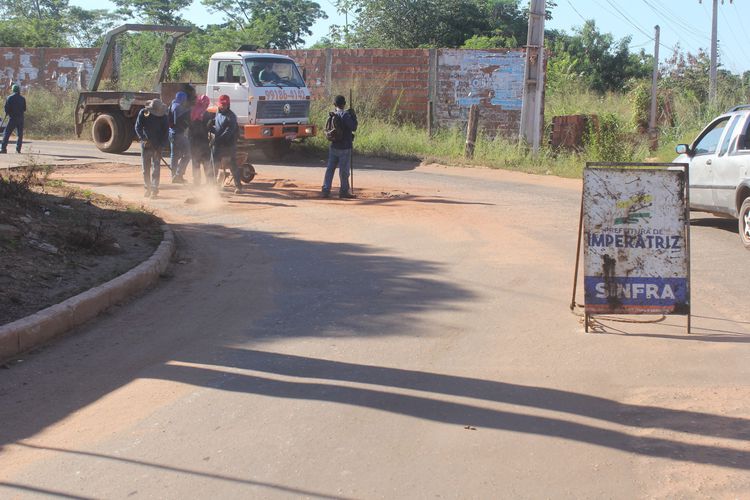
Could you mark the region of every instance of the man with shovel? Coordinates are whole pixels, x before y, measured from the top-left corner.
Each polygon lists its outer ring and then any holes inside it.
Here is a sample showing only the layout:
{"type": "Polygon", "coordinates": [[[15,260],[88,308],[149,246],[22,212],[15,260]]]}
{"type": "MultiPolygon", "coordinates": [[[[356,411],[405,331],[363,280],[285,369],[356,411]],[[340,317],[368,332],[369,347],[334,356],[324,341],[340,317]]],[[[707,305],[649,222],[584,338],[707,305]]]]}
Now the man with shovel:
{"type": "Polygon", "coordinates": [[[156,198],[158,194],[160,178],[160,166],[162,150],[168,142],[169,136],[169,126],[167,116],[167,106],[158,98],[149,101],[136,117],[135,132],[141,143],[142,159],[142,169],[145,189],[144,197],[156,198]]]}

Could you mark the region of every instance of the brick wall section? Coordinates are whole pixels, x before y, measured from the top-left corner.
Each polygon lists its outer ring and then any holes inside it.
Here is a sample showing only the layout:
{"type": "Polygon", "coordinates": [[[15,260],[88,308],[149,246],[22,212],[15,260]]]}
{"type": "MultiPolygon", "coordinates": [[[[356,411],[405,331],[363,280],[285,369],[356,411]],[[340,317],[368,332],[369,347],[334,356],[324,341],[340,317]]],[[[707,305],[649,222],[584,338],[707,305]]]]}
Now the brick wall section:
{"type": "Polygon", "coordinates": [[[6,90],[12,83],[20,83],[23,89],[31,87],[42,87],[52,90],[77,90],[86,85],[93,69],[99,52],[99,48],[36,48],[0,47],[0,89],[6,90]]]}
{"type": "MultiPolygon", "coordinates": [[[[330,100],[331,96],[340,93],[347,96],[350,88],[354,89],[354,96],[377,101],[387,114],[394,108],[401,117],[426,126],[428,101],[433,100],[434,125],[465,127],[470,105],[475,103],[480,106],[480,126],[490,134],[518,134],[525,68],[525,52],[521,49],[470,50],[454,49],[304,49],[264,51],[291,56],[304,71],[314,98],[330,100]]],[[[41,86],[51,89],[76,90],[86,86],[100,49],[0,48],[0,89],[7,88],[11,81],[20,81],[24,87],[41,86]]]]}
{"type": "Polygon", "coordinates": [[[480,106],[480,127],[490,134],[516,135],[519,129],[525,67],[525,51],[521,49],[472,50],[444,49],[433,51],[426,49],[331,49],[327,50],[305,50],[267,51],[289,55],[306,71],[307,82],[315,98],[328,99],[337,92],[347,95],[350,87],[355,87],[355,93],[364,91],[379,98],[381,106],[388,110],[395,107],[400,116],[422,124],[426,124],[428,100],[432,99],[435,123],[439,126],[465,126],[470,105],[475,103],[480,106]]]}

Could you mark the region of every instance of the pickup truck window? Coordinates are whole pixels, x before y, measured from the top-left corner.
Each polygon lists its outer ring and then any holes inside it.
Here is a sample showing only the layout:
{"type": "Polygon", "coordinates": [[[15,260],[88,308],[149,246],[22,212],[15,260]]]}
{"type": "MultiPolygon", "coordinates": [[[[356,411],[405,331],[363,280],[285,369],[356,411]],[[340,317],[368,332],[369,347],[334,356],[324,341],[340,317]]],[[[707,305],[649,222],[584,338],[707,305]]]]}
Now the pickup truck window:
{"type": "Polygon", "coordinates": [[[742,131],[738,138],[737,151],[745,154],[749,152],[750,148],[750,119],[745,118],[745,123],[742,131]]]}
{"type": "Polygon", "coordinates": [[[741,118],[738,116],[733,117],[722,142],[721,147],[719,152],[719,156],[723,156],[729,150],[732,138],[734,134],[734,130],[739,122],[741,118]]]}
{"type": "Polygon", "coordinates": [[[292,87],[303,88],[305,84],[296,66],[291,60],[285,59],[275,59],[274,58],[246,58],[245,62],[252,79],[253,84],[257,87],[292,87]]]}
{"type": "Polygon", "coordinates": [[[712,124],[710,127],[697,142],[694,149],[696,155],[709,154],[715,153],[718,147],[719,141],[724,130],[729,121],[729,117],[725,117],[712,124]]]}
{"type": "Polygon", "coordinates": [[[219,61],[217,68],[216,82],[221,83],[243,83],[245,79],[241,61],[219,61]]]}

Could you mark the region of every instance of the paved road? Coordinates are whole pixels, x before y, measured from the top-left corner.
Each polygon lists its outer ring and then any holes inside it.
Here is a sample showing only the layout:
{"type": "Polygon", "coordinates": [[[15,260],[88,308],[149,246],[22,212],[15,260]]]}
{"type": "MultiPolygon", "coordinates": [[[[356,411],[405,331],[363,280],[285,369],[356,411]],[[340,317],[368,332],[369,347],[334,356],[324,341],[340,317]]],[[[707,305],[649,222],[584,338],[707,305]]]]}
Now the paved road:
{"type": "Polygon", "coordinates": [[[0,155],[0,168],[5,168],[31,164],[44,165],[74,165],[113,162],[135,164],[140,164],[140,159],[138,145],[134,143],[133,147],[125,153],[118,155],[100,152],[91,141],[59,141],[29,140],[24,142],[22,154],[15,153],[14,147],[8,147],[8,155],[0,155]]]}
{"type": "MultiPolygon", "coordinates": [[[[578,317],[569,311],[581,182],[503,172],[377,162],[355,174],[361,197],[353,202],[315,198],[323,172],[318,161],[299,162],[294,166],[255,165],[260,173],[248,195],[235,196],[164,185],[161,199],[147,202],[176,228],[180,254],[159,286],[0,373],[0,496],[216,498],[428,498],[537,498],[740,497],[750,491],[750,316],[744,306],[750,270],[734,227],[717,219],[697,217],[693,228],[693,335],[686,336],[682,316],[643,324],[603,320],[603,333],[584,334],[578,317]]],[[[141,203],[137,168],[71,169],[60,173],[69,181],[141,203]]]]}

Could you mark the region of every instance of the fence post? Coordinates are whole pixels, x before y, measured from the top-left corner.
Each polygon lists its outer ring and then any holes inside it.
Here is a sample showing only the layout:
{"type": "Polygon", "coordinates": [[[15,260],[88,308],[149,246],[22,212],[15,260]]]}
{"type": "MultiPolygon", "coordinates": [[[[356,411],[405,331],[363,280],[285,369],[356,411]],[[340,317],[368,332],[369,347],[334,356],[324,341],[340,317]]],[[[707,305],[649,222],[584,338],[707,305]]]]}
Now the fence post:
{"type": "Polygon", "coordinates": [[[434,133],[433,124],[433,101],[429,99],[427,109],[427,124],[428,138],[432,138],[434,133]]]}
{"type": "Polygon", "coordinates": [[[473,158],[478,125],[479,113],[479,109],[477,103],[470,106],[467,128],[467,136],[465,146],[465,157],[470,159],[473,158]]]}

